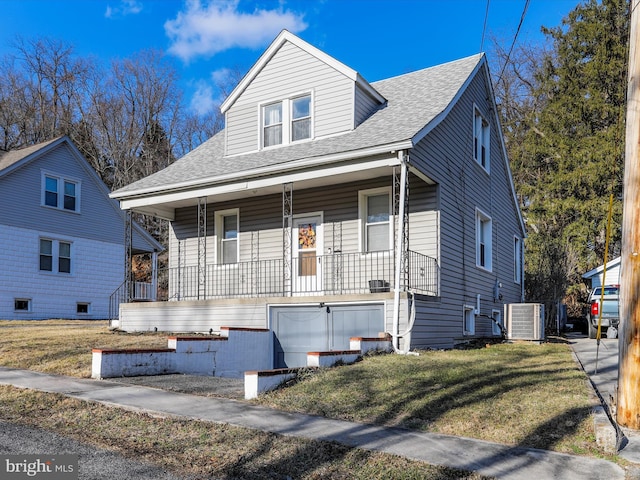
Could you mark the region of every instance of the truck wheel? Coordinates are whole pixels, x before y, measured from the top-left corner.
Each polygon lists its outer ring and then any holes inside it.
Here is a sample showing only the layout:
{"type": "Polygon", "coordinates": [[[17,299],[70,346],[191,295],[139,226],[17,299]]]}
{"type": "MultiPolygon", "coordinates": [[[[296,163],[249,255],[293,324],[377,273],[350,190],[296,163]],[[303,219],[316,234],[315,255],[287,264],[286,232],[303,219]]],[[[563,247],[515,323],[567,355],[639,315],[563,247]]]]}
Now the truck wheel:
{"type": "Polygon", "coordinates": [[[590,340],[591,339],[595,339],[597,336],[597,325],[595,328],[592,324],[590,320],[588,323],[589,327],[589,332],[588,332],[590,340]]]}

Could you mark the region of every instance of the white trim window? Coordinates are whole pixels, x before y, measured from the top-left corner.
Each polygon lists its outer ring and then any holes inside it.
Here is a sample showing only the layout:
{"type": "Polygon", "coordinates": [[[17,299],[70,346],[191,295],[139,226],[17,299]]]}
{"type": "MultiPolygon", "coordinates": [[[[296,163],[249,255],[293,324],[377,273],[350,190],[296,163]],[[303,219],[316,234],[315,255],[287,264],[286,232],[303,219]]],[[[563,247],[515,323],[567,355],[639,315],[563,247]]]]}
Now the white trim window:
{"type": "Polygon", "coordinates": [[[76,313],[80,315],[87,315],[91,313],[91,303],[87,302],[77,302],[76,305],[76,313]]]}
{"type": "Polygon", "coordinates": [[[72,244],[69,242],[45,238],[40,238],[39,243],[39,271],[44,272],[70,274],[72,263],[71,250],[72,244]]]}
{"type": "Polygon", "coordinates": [[[294,142],[311,138],[311,95],[305,95],[291,99],[291,109],[292,113],[291,118],[291,141],[294,142]]]}
{"type": "Polygon", "coordinates": [[[262,116],[263,122],[263,147],[269,147],[283,144],[283,121],[282,102],[278,102],[263,106],[263,112],[262,116]]]}
{"type": "Polygon", "coordinates": [[[43,172],[42,177],[42,190],[41,205],[62,210],[73,212],[80,212],[80,181],[63,177],[58,175],[43,172]]]}
{"type": "Polygon", "coordinates": [[[230,210],[217,212],[215,217],[216,233],[218,240],[218,263],[225,265],[238,263],[239,253],[239,209],[230,210]]]}
{"type": "Polygon", "coordinates": [[[261,108],[261,124],[262,128],[261,137],[261,148],[266,148],[278,146],[311,139],[313,135],[312,108],[312,95],[308,93],[282,100],[265,104],[261,108]]]}
{"type": "Polygon", "coordinates": [[[476,209],[476,266],[492,272],[492,221],[490,217],[478,209],[476,209]]]}
{"type": "Polygon", "coordinates": [[[27,313],[32,311],[32,302],[30,298],[14,298],[14,311],[18,313],[27,313]]]}
{"type": "Polygon", "coordinates": [[[482,115],[477,107],[474,107],[474,117],[473,130],[474,144],[473,149],[475,162],[476,161],[488,174],[490,170],[490,126],[488,121],[482,115]]]}
{"type": "Polygon", "coordinates": [[[475,335],[475,307],[467,305],[463,305],[463,335],[475,335]]]}
{"type": "Polygon", "coordinates": [[[362,222],[362,248],[364,252],[387,251],[392,248],[391,243],[392,239],[391,190],[387,187],[383,187],[385,188],[362,191],[359,194],[360,213],[362,222]]]}
{"type": "Polygon", "coordinates": [[[522,242],[520,238],[514,235],[514,283],[519,284],[521,283],[522,269],[522,242]]]}

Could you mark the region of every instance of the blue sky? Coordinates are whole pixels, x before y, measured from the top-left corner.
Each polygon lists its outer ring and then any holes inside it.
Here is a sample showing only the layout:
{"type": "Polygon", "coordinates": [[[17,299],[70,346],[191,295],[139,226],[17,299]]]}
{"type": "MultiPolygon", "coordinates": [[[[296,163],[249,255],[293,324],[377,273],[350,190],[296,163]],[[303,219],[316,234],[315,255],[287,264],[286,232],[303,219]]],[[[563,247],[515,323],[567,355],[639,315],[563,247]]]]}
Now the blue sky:
{"type": "MultiPolygon", "coordinates": [[[[74,45],[78,55],[91,55],[106,63],[115,58],[125,58],[141,50],[153,48],[166,52],[175,63],[187,99],[191,99],[195,108],[205,110],[216,100],[215,79],[224,78],[231,70],[246,72],[278,33],[285,28],[357,71],[371,82],[475,54],[480,52],[487,5],[488,9],[483,51],[491,51],[494,36],[508,51],[528,0],[179,0],[0,0],[3,27],[0,31],[0,55],[10,52],[10,44],[18,34],[26,38],[45,36],[63,40],[74,45]]],[[[540,26],[556,27],[580,0],[530,0],[518,38],[518,43],[543,42],[540,26]]],[[[489,54],[490,68],[497,69],[492,63],[489,54]]]]}

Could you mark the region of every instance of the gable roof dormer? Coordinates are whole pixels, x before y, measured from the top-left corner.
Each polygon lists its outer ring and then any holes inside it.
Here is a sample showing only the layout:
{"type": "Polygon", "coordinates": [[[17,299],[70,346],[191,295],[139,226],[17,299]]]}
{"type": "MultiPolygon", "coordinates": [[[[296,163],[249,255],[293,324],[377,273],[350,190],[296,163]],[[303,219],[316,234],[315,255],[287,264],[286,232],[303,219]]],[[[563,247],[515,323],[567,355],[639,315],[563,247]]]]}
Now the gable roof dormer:
{"type": "Polygon", "coordinates": [[[357,72],[287,31],[283,30],[243,78],[220,107],[226,118],[225,141],[225,155],[235,155],[327,137],[352,131],[385,103],[386,99],[357,72]]]}

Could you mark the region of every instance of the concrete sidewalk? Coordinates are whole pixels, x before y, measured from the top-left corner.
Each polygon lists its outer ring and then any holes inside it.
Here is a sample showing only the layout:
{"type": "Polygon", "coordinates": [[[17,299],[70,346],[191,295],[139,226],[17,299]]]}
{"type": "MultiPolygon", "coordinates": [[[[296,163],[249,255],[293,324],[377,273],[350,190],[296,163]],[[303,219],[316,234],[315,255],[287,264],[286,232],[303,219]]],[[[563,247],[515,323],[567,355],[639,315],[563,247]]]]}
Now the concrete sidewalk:
{"type": "MultiPolygon", "coordinates": [[[[618,339],[602,338],[599,346],[596,340],[588,338],[581,334],[571,333],[566,336],[582,368],[588,376],[593,387],[600,400],[613,416],[612,407],[616,403],[617,394],[618,372],[618,349],[619,343],[618,339]]],[[[617,433],[619,448],[618,455],[627,460],[636,464],[640,464],[640,432],[629,429],[620,428],[611,418],[604,419],[614,435],[617,433]]],[[[639,471],[635,478],[640,478],[639,471]]]]}
{"type": "Polygon", "coordinates": [[[625,478],[625,472],[620,466],[604,460],[561,454],[543,450],[513,447],[478,440],[354,423],[307,415],[289,413],[257,406],[246,402],[181,394],[148,387],[125,385],[116,382],[83,379],[43,374],[37,372],[0,367],[0,384],[62,394],[78,399],[103,403],[133,410],[233,425],[315,440],[334,441],[350,446],[389,453],[420,461],[478,472],[483,475],[504,479],[616,480],[625,478]]]}

